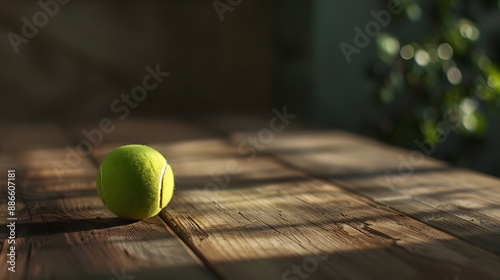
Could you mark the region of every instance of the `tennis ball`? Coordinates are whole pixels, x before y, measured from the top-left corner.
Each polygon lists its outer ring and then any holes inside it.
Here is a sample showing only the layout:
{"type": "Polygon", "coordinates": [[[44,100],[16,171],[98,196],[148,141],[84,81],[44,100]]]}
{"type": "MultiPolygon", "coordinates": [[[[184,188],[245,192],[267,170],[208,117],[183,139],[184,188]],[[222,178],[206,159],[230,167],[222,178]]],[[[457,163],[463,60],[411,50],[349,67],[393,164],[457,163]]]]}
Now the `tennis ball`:
{"type": "Polygon", "coordinates": [[[144,219],[158,214],[169,202],[173,196],[174,184],[174,177],[171,167],[167,163],[166,159],[157,151],[149,147],[141,145],[124,145],[110,152],[104,159],[97,172],[96,181],[97,191],[100,198],[104,205],[113,213],[123,218],[130,219],[144,219]]]}

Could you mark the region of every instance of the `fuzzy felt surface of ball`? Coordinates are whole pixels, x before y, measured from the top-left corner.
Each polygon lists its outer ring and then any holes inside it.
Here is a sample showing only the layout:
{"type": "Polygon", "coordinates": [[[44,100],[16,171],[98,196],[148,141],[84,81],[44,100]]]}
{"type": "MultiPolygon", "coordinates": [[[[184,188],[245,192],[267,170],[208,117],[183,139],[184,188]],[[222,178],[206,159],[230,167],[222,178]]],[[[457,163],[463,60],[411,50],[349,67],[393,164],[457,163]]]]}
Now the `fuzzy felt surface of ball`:
{"type": "Polygon", "coordinates": [[[97,191],[100,198],[104,205],[113,213],[122,218],[138,220],[154,216],[169,203],[173,195],[175,182],[172,170],[170,166],[162,155],[154,149],[147,146],[139,145],[124,145],[112,151],[105,157],[97,171],[96,181],[97,191]]]}

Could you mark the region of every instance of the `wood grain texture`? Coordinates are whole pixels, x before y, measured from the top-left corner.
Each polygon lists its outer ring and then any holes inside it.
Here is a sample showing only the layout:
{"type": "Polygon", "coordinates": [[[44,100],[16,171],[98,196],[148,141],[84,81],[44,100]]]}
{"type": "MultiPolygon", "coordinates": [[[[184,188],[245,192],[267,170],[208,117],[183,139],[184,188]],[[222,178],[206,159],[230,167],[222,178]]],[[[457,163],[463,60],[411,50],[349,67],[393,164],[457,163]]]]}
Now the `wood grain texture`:
{"type": "Polygon", "coordinates": [[[215,139],[217,134],[213,131],[191,122],[185,119],[175,119],[157,120],[153,119],[143,120],[130,117],[122,121],[120,118],[112,119],[107,119],[111,121],[109,129],[101,129],[101,121],[106,118],[82,124],[68,126],[66,129],[69,138],[73,145],[77,146],[81,143],[87,141],[92,138],[94,142],[92,145],[91,154],[99,163],[111,150],[123,145],[134,144],[152,145],[155,143],[163,143],[171,145],[188,145],[200,139],[215,139]]]}
{"type": "MultiPolygon", "coordinates": [[[[10,157],[8,163],[1,159],[2,168],[15,163],[18,177],[17,194],[17,235],[16,246],[17,258],[16,273],[7,272],[7,262],[0,262],[0,279],[113,279],[125,275],[134,276],[138,279],[163,279],[167,276],[176,279],[217,279],[168,227],[158,216],[140,221],[129,221],[118,218],[108,211],[98,198],[95,188],[96,165],[84,157],[77,165],[68,169],[60,182],[52,165],[53,163],[66,164],[67,149],[63,148],[39,148],[19,152],[10,157]]],[[[2,228],[5,228],[6,195],[3,191],[0,200],[2,228]]],[[[3,238],[0,250],[3,261],[7,252],[7,242],[3,238]]],[[[39,135],[31,134],[32,139],[39,135]]]]}
{"type": "MultiPolygon", "coordinates": [[[[288,168],[271,157],[259,156],[252,160],[238,153],[234,146],[232,154],[228,154],[230,147],[219,146],[220,154],[211,146],[211,153],[190,147],[175,146],[158,144],[154,147],[164,154],[170,154],[169,161],[177,175],[178,187],[172,201],[160,214],[176,233],[223,279],[300,279],[293,269],[299,269],[303,279],[400,279],[467,279],[472,278],[497,279],[500,257],[369,200],[345,191],[333,184],[306,176],[304,172],[288,168]]],[[[206,148],[213,141],[207,139],[206,148]]],[[[203,146],[202,139],[197,144],[203,146]]]]}
{"type": "MultiPolygon", "coordinates": [[[[407,151],[387,147],[373,141],[339,132],[299,131],[276,133],[255,156],[239,149],[239,145],[269,125],[265,118],[243,123],[222,120],[217,124],[224,129],[210,130],[210,120],[201,125],[178,119],[151,121],[135,120],[117,121],[115,131],[103,135],[102,141],[91,148],[91,155],[66,171],[61,182],[52,166],[53,162],[68,165],[66,143],[58,126],[48,126],[40,130],[19,130],[22,135],[35,139],[46,139],[37,144],[28,142],[29,149],[0,154],[0,169],[15,167],[19,177],[18,211],[19,227],[17,248],[19,273],[8,275],[5,262],[0,263],[0,279],[112,279],[123,273],[143,279],[374,279],[499,279],[500,258],[497,254],[498,210],[497,180],[469,171],[453,169],[436,160],[426,159],[413,166],[414,170],[401,178],[400,157],[410,157],[407,151]],[[115,217],[102,204],[96,194],[94,181],[97,166],[107,153],[120,145],[130,143],[148,144],[164,154],[174,170],[177,186],[172,201],[157,217],[137,222],[126,221],[115,217]],[[243,133],[230,133],[240,128],[243,133]]],[[[83,139],[82,129],[97,129],[93,122],[69,128],[67,136],[74,149],[83,139]]],[[[0,140],[0,147],[15,147],[17,143],[0,140]]],[[[6,255],[6,242],[3,238],[0,249],[1,256],[6,255]]],[[[1,193],[0,206],[5,210],[6,196],[1,193]]],[[[1,211],[0,221],[5,221],[5,212],[1,211]]]]}
{"type": "MultiPolygon", "coordinates": [[[[397,210],[427,224],[470,242],[494,253],[500,254],[500,180],[468,170],[451,167],[439,161],[426,157],[416,151],[408,151],[380,144],[374,141],[342,132],[320,131],[301,132],[297,133],[293,132],[276,135],[275,141],[269,144],[266,151],[279,159],[288,166],[302,170],[308,174],[334,182],[342,187],[367,197],[377,202],[397,210]]],[[[235,134],[232,139],[236,144],[246,134],[235,134]]]]}

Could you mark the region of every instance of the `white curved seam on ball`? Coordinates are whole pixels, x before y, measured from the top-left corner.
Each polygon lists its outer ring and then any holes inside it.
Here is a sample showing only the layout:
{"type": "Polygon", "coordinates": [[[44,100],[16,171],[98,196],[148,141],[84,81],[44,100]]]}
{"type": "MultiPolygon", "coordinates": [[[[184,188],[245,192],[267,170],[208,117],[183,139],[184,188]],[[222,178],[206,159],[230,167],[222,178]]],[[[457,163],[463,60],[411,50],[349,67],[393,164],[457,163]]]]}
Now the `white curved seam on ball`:
{"type": "Polygon", "coordinates": [[[163,195],[162,191],[163,185],[163,179],[167,164],[167,162],[165,162],[162,170],[160,179],[159,188],[159,197],[160,195],[159,203],[159,207],[161,210],[162,206],[162,201],[163,195]]]}
{"type": "Polygon", "coordinates": [[[106,205],[104,197],[103,186],[103,179],[102,168],[102,164],[100,167],[100,177],[101,185],[100,183],[101,187],[100,185],[101,189],[101,194],[102,200],[104,205],[106,205]]]}

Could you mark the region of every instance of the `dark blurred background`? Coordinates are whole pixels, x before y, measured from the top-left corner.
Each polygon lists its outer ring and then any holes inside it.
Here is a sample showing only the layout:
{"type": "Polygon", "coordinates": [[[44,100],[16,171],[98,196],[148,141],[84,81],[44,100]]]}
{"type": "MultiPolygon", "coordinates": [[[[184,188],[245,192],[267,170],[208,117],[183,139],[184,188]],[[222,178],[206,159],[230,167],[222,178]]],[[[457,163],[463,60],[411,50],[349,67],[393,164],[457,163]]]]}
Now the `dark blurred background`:
{"type": "Polygon", "coordinates": [[[434,151],[429,155],[500,177],[500,119],[498,114],[500,103],[500,84],[499,51],[500,17],[498,0],[461,1],[457,0],[427,1],[401,0],[402,11],[392,14],[387,26],[381,26],[363,47],[355,46],[356,26],[365,31],[367,24],[377,21],[373,14],[388,10],[388,1],[264,0],[119,1],[43,0],[38,1],[2,1],[0,7],[0,81],[1,96],[0,115],[4,122],[39,121],[82,122],[116,116],[109,107],[122,94],[129,94],[132,88],[141,84],[148,65],[153,68],[157,65],[171,75],[133,111],[134,117],[146,116],[161,117],[172,115],[188,116],[221,113],[267,114],[274,108],[288,107],[288,111],[313,124],[350,131],[410,149],[421,149],[415,142],[424,143],[434,151]],[[24,16],[28,22],[45,22],[31,39],[23,37],[24,16]],[[358,49],[347,59],[340,46],[343,42],[358,49]],[[14,37],[19,44],[17,54],[12,43],[14,37]],[[46,12],[41,5],[50,6],[46,12]]]}

